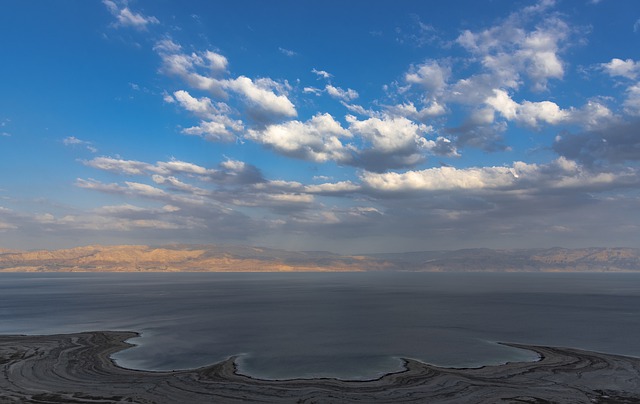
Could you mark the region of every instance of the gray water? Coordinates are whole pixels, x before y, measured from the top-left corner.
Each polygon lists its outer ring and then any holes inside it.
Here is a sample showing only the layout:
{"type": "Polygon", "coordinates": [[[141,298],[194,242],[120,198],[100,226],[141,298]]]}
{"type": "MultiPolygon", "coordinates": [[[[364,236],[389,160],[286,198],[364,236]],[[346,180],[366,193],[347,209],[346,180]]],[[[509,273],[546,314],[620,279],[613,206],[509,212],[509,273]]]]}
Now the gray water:
{"type": "Polygon", "coordinates": [[[113,356],[121,366],[153,370],[183,369],[208,365],[239,354],[239,372],[262,378],[333,377],[345,379],[365,379],[401,369],[401,358],[412,358],[440,366],[467,367],[537,359],[535,353],[503,346],[496,342],[514,342],[573,347],[611,353],[640,356],[640,274],[430,273],[257,273],[119,274],[0,274],[0,334],[45,334],[97,330],[129,330],[141,332],[141,337],[130,340],[136,346],[113,356]]]}

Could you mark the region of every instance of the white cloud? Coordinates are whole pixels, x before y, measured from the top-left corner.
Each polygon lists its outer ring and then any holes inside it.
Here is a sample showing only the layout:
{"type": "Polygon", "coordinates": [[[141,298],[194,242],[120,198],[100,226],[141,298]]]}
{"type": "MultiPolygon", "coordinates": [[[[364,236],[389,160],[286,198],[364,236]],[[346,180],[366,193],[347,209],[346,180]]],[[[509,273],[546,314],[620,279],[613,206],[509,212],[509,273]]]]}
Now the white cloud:
{"type": "Polygon", "coordinates": [[[151,172],[155,172],[167,175],[170,174],[184,174],[207,175],[215,171],[195,164],[183,161],[173,159],[167,162],[157,162],[154,168],[150,169],[151,172]]]}
{"type": "Polygon", "coordinates": [[[629,87],[626,92],[627,96],[623,104],[626,113],[630,115],[636,116],[640,116],[640,82],[629,87]]]}
{"type": "Polygon", "coordinates": [[[405,103],[387,107],[386,110],[390,115],[400,116],[424,122],[431,118],[440,116],[446,113],[445,107],[436,101],[432,101],[429,105],[419,110],[416,107],[413,102],[410,101],[405,103]]]}
{"type": "Polygon", "coordinates": [[[355,90],[348,88],[346,91],[339,87],[335,87],[328,83],[325,88],[328,94],[334,98],[342,100],[347,102],[358,98],[359,94],[355,90]]]}
{"type": "Polygon", "coordinates": [[[173,176],[164,176],[156,174],[152,176],[152,180],[157,184],[167,186],[174,190],[185,192],[189,194],[206,196],[211,194],[211,192],[199,187],[194,186],[186,183],[180,180],[173,176]]]}
{"type": "Polygon", "coordinates": [[[228,61],[226,57],[222,55],[212,51],[207,50],[203,55],[203,57],[208,63],[204,64],[215,74],[224,73],[227,69],[228,65],[228,61]]]}
{"type": "Polygon", "coordinates": [[[285,155],[318,162],[334,161],[341,162],[348,162],[351,158],[352,148],[343,144],[339,138],[348,138],[352,135],[345,129],[330,115],[325,113],[317,115],[305,122],[295,120],[276,125],[269,125],[263,130],[249,130],[246,138],[266,145],[285,155]]]}
{"type": "Polygon", "coordinates": [[[99,150],[93,146],[91,142],[82,140],[77,138],[73,136],[71,136],[64,138],[62,142],[66,146],[83,146],[88,150],[93,153],[95,153],[99,150]]]}
{"type": "Polygon", "coordinates": [[[256,80],[255,82],[250,78],[240,75],[237,79],[223,81],[224,87],[230,89],[239,94],[245,97],[249,104],[261,112],[264,112],[270,115],[289,117],[293,117],[297,116],[297,112],[292,102],[283,94],[278,95],[274,93],[272,88],[276,83],[272,81],[262,80],[256,80]]]}
{"type": "Polygon", "coordinates": [[[320,96],[322,92],[322,90],[318,88],[312,87],[304,87],[303,90],[304,94],[305,93],[315,94],[316,96],[320,96]]]}
{"type": "Polygon", "coordinates": [[[297,55],[297,52],[284,48],[280,47],[277,49],[283,54],[289,57],[292,57],[297,55]]]}
{"type": "Polygon", "coordinates": [[[353,134],[357,134],[372,145],[370,146],[377,151],[385,153],[392,153],[402,151],[416,152],[421,147],[425,145],[426,139],[421,135],[429,131],[429,127],[422,124],[419,125],[408,119],[403,117],[372,118],[362,121],[357,120],[354,116],[350,116],[346,118],[350,125],[349,128],[353,134]]]}
{"type": "Polygon", "coordinates": [[[559,55],[562,45],[568,38],[571,31],[568,25],[563,21],[554,17],[548,18],[532,31],[527,31],[524,27],[523,15],[513,14],[504,23],[476,33],[466,30],[457,38],[457,43],[479,58],[484,68],[491,73],[494,86],[518,89],[521,83],[521,73],[523,70],[532,82],[532,88],[537,91],[546,90],[549,79],[561,79],[564,75],[564,64],[559,55]]]}
{"type": "Polygon", "coordinates": [[[610,62],[600,64],[601,68],[612,77],[617,77],[615,76],[623,77],[634,80],[640,75],[640,62],[637,62],[631,59],[622,60],[617,58],[613,58],[610,62]]]}
{"type": "Polygon", "coordinates": [[[156,52],[163,54],[175,54],[179,53],[182,49],[180,45],[176,43],[170,38],[165,38],[156,42],[153,48],[156,52]]]}
{"type": "Polygon", "coordinates": [[[120,8],[114,1],[108,0],[103,0],[103,3],[109,11],[116,19],[115,26],[130,27],[138,29],[146,29],[148,24],[158,24],[159,20],[153,16],[146,16],[142,14],[133,12],[127,6],[120,8]]]}
{"type": "Polygon", "coordinates": [[[181,131],[183,133],[187,135],[201,136],[202,137],[209,141],[216,142],[233,142],[236,138],[234,133],[230,131],[224,121],[222,122],[214,120],[209,121],[201,121],[199,125],[186,128],[181,131]]]}
{"type": "MultiPolygon", "coordinates": [[[[506,91],[502,90],[494,89],[494,95],[486,99],[485,103],[501,114],[504,118],[533,128],[537,128],[542,124],[556,125],[566,123],[577,124],[585,128],[590,129],[609,123],[616,118],[612,111],[597,99],[589,100],[585,105],[580,108],[574,108],[562,109],[556,104],[550,101],[532,102],[526,100],[520,103],[514,102],[506,91]]],[[[493,117],[490,117],[489,121],[490,123],[493,117]]]]}
{"type": "Polygon", "coordinates": [[[338,194],[352,192],[359,190],[360,186],[350,181],[341,181],[334,183],[325,183],[312,185],[308,185],[304,187],[305,191],[310,193],[325,194],[338,194]]]}
{"type": "MultiPolygon", "coordinates": [[[[174,93],[174,97],[183,108],[193,113],[197,116],[204,118],[210,117],[216,114],[220,113],[220,107],[215,107],[210,99],[206,97],[196,98],[191,96],[187,91],[180,90],[175,92],[174,93]]],[[[219,103],[227,113],[228,107],[225,103],[219,103]]]]}
{"type": "Polygon", "coordinates": [[[153,169],[152,165],[143,162],[130,160],[125,160],[107,157],[97,157],[91,160],[83,162],[85,165],[102,170],[129,175],[141,175],[153,169]]]}
{"type": "Polygon", "coordinates": [[[429,191],[434,191],[464,189],[494,189],[505,188],[513,185],[517,178],[513,168],[503,167],[489,167],[462,169],[457,169],[453,167],[441,167],[415,171],[409,171],[402,173],[391,172],[387,173],[378,173],[364,172],[361,177],[363,185],[377,191],[386,192],[429,191]]]}
{"type": "Polygon", "coordinates": [[[543,165],[516,162],[510,167],[474,167],[462,169],[451,167],[432,168],[418,171],[409,171],[402,173],[378,173],[364,172],[361,176],[363,186],[378,192],[420,192],[461,190],[472,191],[502,191],[511,193],[518,191],[514,195],[525,193],[547,192],[556,189],[590,189],[594,190],[604,187],[613,186],[635,180],[636,171],[626,171],[617,173],[609,172],[592,172],[587,170],[573,161],[561,157],[551,163],[543,165]]]}
{"type": "Polygon", "coordinates": [[[513,120],[531,127],[538,127],[541,123],[545,123],[555,125],[566,121],[570,118],[570,113],[562,109],[556,104],[550,101],[532,102],[526,100],[519,104],[512,100],[506,91],[502,90],[494,89],[494,95],[488,98],[485,102],[492,107],[508,120],[513,120]]]}
{"type": "Polygon", "coordinates": [[[311,72],[315,74],[320,78],[328,79],[332,77],[333,75],[323,70],[318,70],[315,68],[313,68],[311,72]]]}
{"type": "Polygon", "coordinates": [[[174,92],[174,97],[183,108],[204,119],[199,125],[183,129],[182,134],[201,136],[210,141],[225,142],[230,142],[236,139],[235,134],[243,130],[244,126],[243,121],[231,119],[228,115],[232,111],[226,103],[220,102],[214,105],[210,98],[204,97],[198,98],[192,97],[187,91],[181,90],[174,92]]]}
{"type": "MultiPolygon", "coordinates": [[[[223,79],[219,77],[227,72],[228,60],[224,56],[212,51],[196,52],[190,54],[180,53],[181,47],[169,39],[165,39],[156,43],[154,48],[162,60],[161,71],[166,74],[178,76],[193,88],[209,92],[215,96],[226,99],[229,95],[227,90],[237,94],[247,105],[249,113],[257,120],[262,122],[284,117],[295,117],[297,113],[296,109],[285,93],[291,88],[287,83],[280,83],[268,78],[251,79],[245,76],[240,76],[234,79],[223,79]],[[205,74],[199,73],[203,69],[207,70],[205,74]]],[[[201,113],[216,113],[212,110],[214,106],[208,98],[204,97],[197,99],[191,96],[185,91],[174,93],[175,99],[179,101],[183,107],[201,113]]],[[[222,118],[218,117],[206,128],[196,128],[185,133],[194,134],[203,134],[207,133],[214,138],[229,138],[228,131],[221,129],[222,118]]]]}
{"type": "Polygon", "coordinates": [[[166,192],[161,189],[154,187],[150,185],[136,182],[125,181],[126,187],[127,185],[128,190],[137,195],[141,196],[154,198],[159,197],[163,197],[167,195],[166,192]]]}
{"type": "Polygon", "coordinates": [[[420,85],[432,95],[436,95],[441,93],[446,88],[448,79],[451,75],[451,71],[450,66],[442,65],[437,61],[430,60],[424,63],[424,64],[412,67],[409,72],[405,76],[406,83],[420,85]]]}

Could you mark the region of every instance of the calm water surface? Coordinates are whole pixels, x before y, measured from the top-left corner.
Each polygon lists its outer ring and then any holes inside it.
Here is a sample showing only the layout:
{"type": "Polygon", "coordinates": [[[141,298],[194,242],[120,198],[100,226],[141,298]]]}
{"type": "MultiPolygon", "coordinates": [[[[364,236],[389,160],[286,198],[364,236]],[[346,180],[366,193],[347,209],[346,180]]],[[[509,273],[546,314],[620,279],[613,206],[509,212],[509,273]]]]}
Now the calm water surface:
{"type": "Polygon", "coordinates": [[[465,367],[535,359],[535,354],[499,345],[499,341],[575,347],[640,357],[640,274],[613,274],[339,273],[335,274],[309,273],[184,274],[124,274],[0,274],[0,334],[44,334],[96,330],[130,330],[142,332],[142,337],[129,341],[138,345],[114,356],[119,364],[132,368],[162,370],[192,368],[217,362],[233,355],[240,355],[240,372],[263,378],[334,377],[348,379],[371,378],[401,368],[401,356],[443,366],[465,367]]]}

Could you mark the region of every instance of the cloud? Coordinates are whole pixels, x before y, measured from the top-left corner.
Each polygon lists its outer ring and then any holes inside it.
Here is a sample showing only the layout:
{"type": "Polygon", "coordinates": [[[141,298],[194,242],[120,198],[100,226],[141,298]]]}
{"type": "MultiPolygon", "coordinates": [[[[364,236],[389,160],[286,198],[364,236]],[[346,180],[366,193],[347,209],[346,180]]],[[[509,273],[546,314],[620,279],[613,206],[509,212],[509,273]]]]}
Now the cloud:
{"type": "Polygon", "coordinates": [[[333,75],[323,70],[318,70],[315,68],[313,68],[311,72],[317,75],[318,77],[319,78],[328,79],[332,77],[333,77],[333,75]]]}
{"type": "MultiPolygon", "coordinates": [[[[520,72],[525,72],[526,76],[532,81],[532,90],[543,91],[547,89],[547,84],[550,79],[561,79],[564,75],[564,64],[560,57],[561,44],[564,44],[569,37],[571,30],[565,22],[556,17],[549,17],[529,31],[525,28],[527,19],[533,14],[539,13],[539,10],[530,9],[520,14],[514,13],[501,24],[479,32],[473,32],[466,30],[457,38],[456,42],[477,57],[483,66],[497,81],[498,87],[516,88],[520,86],[521,77],[520,72]]],[[[545,8],[553,5],[549,3],[545,8]]]]}
{"type": "MultiPolygon", "coordinates": [[[[168,38],[157,42],[154,48],[162,60],[161,73],[181,77],[187,84],[196,89],[206,91],[219,98],[225,99],[229,98],[229,92],[236,94],[244,103],[250,116],[259,123],[267,123],[283,118],[289,118],[297,116],[297,110],[286,94],[290,87],[287,83],[280,83],[268,78],[252,79],[242,75],[235,78],[222,78],[227,74],[228,60],[224,56],[210,50],[188,54],[182,53],[182,47],[168,38]]],[[[221,111],[221,107],[227,104],[218,103],[216,108],[208,97],[195,98],[183,89],[174,93],[174,97],[185,108],[201,116],[215,116],[214,122],[191,130],[188,134],[210,135],[211,140],[218,138],[229,140],[229,129],[223,130],[221,126],[229,122],[221,117],[221,112],[227,113],[226,107],[221,111]]]]}
{"type": "Polygon", "coordinates": [[[448,155],[453,155],[457,153],[454,147],[447,147],[450,142],[443,137],[439,137],[434,141],[424,137],[433,130],[428,125],[418,124],[404,117],[385,116],[381,118],[375,117],[361,121],[353,116],[348,116],[349,129],[353,134],[358,136],[364,143],[361,147],[353,164],[371,171],[382,171],[392,168],[398,168],[411,167],[424,161],[426,154],[430,153],[434,154],[443,152],[448,155]]]}
{"type": "Polygon", "coordinates": [[[627,114],[634,116],[640,116],[640,82],[629,87],[626,92],[626,98],[623,103],[624,109],[627,114]]]}
{"type": "Polygon", "coordinates": [[[506,91],[502,90],[494,90],[494,95],[488,98],[485,102],[508,120],[514,120],[525,125],[535,128],[544,123],[555,125],[567,121],[570,115],[569,112],[560,109],[558,105],[550,101],[532,102],[526,100],[519,104],[512,100],[506,91]]]}
{"type": "Polygon", "coordinates": [[[253,112],[258,114],[260,120],[267,118],[272,115],[279,117],[294,117],[298,115],[295,107],[291,101],[283,94],[276,95],[273,91],[274,87],[277,88],[277,83],[271,80],[265,79],[254,81],[246,76],[239,76],[237,79],[229,80],[223,82],[224,87],[232,90],[241,95],[248,101],[249,105],[253,112]]]}
{"type": "Polygon", "coordinates": [[[525,100],[520,103],[515,102],[505,90],[494,89],[493,96],[487,98],[484,102],[506,119],[533,128],[538,128],[541,124],[556,125],[565,123],[570,124],[577,124],[586,128],[594,128],[608,123],[616,119],[612,111],[605,105],[596,99],[590,100],[581,108],[577,108],[561,109],[555,102],[547,101],[533,102],[525,100]]]}
{"type": "Polygon", "coordinates": [[[361,177],[363,186],[377,192],[392,193],[451,191],[489,191],[509,192],[520,191],[515,194],[533,194],[554,189],[566,191],[570,189],[593,190],[609,189],[638,183],[635,170],[617,172],[603,172],[591,171],[571,160],[561,157],[554,161],[543,165],[515,162],[512,166],[476,167],[461,169],[450,167],[440,167],[416,171],[380,173],[364,172],[361,177]]]}
{"type": "Polygon", "coordinates": [[[502,122],[491,123],[487,118],[493,119],[493,111],[477,110],[468,120],[458,127],[446,128],[445,132],[452,137],[453,143],[457,148],[472,147],[488,152],[506,151],[510,149],[504,142],[504,133],[507,128],[506,123],[502,122]]]}
{"type": "Polygon", "coordinates": [[[211,100],[206,97],[196,98],[191,96],[187,91],[180,90],[173,93],[176,101],[185,109],[193,113],[197,116],[204,118],[208,118],[220,114],[221,112],[229,113],[229,107],[224,103],[220,103],[216,106],[214,106],[211,100]]]}
{"type": "Polygon", "coordinates": [[[287,49],[280,47],[278,49],[281,53],[285,55],[285,56],[292,57],[297,55],[297,52],[287,49]]]}
{"type": "Polygon", "coordinates": [[[83,146],[88,150],[93,153],[95,153],[99,150],[93,146],[91,142],[87,141],[81,140],[73,136],[71,136],[64,138],[62,142],[66,146],[74,147],[75,146],[83,146]]]}
{"type": "Polygon", "coordinates": [[[638,136],[640,129],[640,121],[635,121],[619,123],[577,134],[564,133],[558,136],[553,145],[553,150],[560,155],[579,162],[588,166],[614,164],[621,164],[640,161],[640,140],[638,136]]]}
{"type": "Polygon", "coordinates": [[[399,116],[404,117],[422,122],[425,122],[432,118],[440,116],[446,113],[445,107],[436,101],[431,102],[429,105],[419,110],[416,107],[413,102],[409,101],[405,103],[386,107],[387,113],[393,116],[399,116]]]}
{"type": "Polygon", "coordinates": [[[159,24],[159,20],[153,16],[146,16],[140,13],[135,13],[125,6],[121,8],[117,5],[115,1],[107,0],[103,0],[103,3],[109,11],[116,19],[114,26],[119,27],[130,27],[141,30],[146,29],[149,24],[159,24]]]}
{"type": "Polygon", "coordinates": [[[97,157],[91,160],[83,162],[85,165],[102,170],[127,175],[141,175],[146,172],[151,170],[153,166],[149,164],[138,161],[125,160],[107,157],[97,157]]]}
{"type": "Polygon", "coordinates": [[[236,134],[244,130],[244,125],[242,121],[230,118],[231,109],[226,103],[220,102],[214,105],[210,98],[205,97],[197,98],[191,96],[187,91],[179,90],[174,93],[174,98],[181,107],[199,117],[204,118],[199,125],[183,129],[182,134],[201,136],[210,141],[223,142],[230,142],[236,140],[236,134]]]}
{"type": "Polygon", "coordinates": [[[325,113],[316,115],[306,122],[294,120],[282,124],[270,125],[262,130],[249,129],[246,138],[265,145],[275,150],[279,153],[292,157],[318,162],[334,161],[343,163],[351,160],[353,148],[342,143],[341,138],[350,138],[351,134],[345,129],[330,115],[325,113]]]}
{"type": "Polygon", "coordinates": [[[208,121],[201,121],[199,125],[186,128],[182,130],[182,134],[200,136],[209,141],[216,142],[232,142],[237,139],[234,131],[241,131],[243,126],[241,121],[234,121],[225,116],[218,116],[208,121]]]}
{"type": "Polygon", "coordinates": [[[358,98],[359,94],[355,90],[348,88],[346,91],[341,88],[332,86],[331,84],[327,84],[325,88],[327,92],[331,97],[348,102],[358,98]]]}
{"type": "Polygon", "coordinates": [[[503,189],[514,185],[517,177],[514,169],[506,167],[491,167],[460,169],[452,167],[440,167],[416,171],[410,171],[402,173],[375,173],[367,172],[362,175],[362,179],[364,186],[377,191],[386,192],[427,191],[435,191],[465,189],[503,189]]]}
{"type": "Polygon", "coordinates": [[[628,79],[635,80],[640,74],[640,63],[635,61],[631,59],[622,60],[617,58],[613,58],[610,62],[600,64],[601,69],[612,77],[624,77],[628,79]]]}
{"type": "Polygon", "coordinates": [[[331,195],[341,194],[342,195],[360,190],[362,188],[358,185],[350,181],[341,181],[334,183],[324,183],[320,184],[308,185],[304,187],[305,192],[314,194],[331,195]]]}
{"type": "Polygon", "coordinates": [[[97,157],[91,160],[83,161],[86,166],[122,175],[151,175],[156,174],[167,177],[184,175],[196,178],[201,181],[222,184],[236,184],[241,185],[259,183],[265,181],[260,170],[253,165],[237,160],[227,159],[219,164],[217,168],[206,168],[192,163],[174,159],[167,161],[160,161],[153,164],[139,161],[118,159],[109,157],[97,157]]]}
{"type": "Polygon", "coordinates": [[[440,62],[434,60],[430,60],[418,66],[411,66],[409,72],[405,74],[405,81],[410,84],[418,85],[428,92],[429,95],[438,95],[442,93],[447,86],[447,82],[451,75],[451,70],[449,66],[441,65],[440,62]]]}
{"type": "Polygon", "coordinates": [[[319,96],[322,94],[322,90],[318,88],[312,87],[304,87],[303,90],[304,93],[313,94],[317,96],[319,96]]]}

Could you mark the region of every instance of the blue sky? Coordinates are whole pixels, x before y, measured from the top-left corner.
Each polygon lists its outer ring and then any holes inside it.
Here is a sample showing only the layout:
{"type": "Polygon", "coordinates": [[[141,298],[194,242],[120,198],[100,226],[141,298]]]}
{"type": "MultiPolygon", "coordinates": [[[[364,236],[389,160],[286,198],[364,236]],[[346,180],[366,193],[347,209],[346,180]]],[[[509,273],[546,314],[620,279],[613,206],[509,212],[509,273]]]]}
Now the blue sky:
{"type": "Polygon", "coordinates": [[[488,247],[492,248],[637,246],[640,239],[640,45],[640,3],[634,0],[534,1],[277,1],[103,1],[7,1],[0,3],[0,171],[0,248],[57,248],[91,244],[226,243],[348,253],[488,247]]]}

